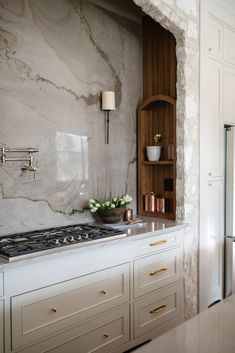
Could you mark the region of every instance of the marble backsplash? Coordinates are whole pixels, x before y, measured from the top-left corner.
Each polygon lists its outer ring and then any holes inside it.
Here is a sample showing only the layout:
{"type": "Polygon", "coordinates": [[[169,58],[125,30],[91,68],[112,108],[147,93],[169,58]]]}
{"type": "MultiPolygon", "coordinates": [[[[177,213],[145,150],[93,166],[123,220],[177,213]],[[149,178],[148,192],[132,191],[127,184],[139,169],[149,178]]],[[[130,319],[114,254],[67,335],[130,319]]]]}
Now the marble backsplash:
{"type": "Polygon", "coordinates": [[[0,146],[17,147],[31,147],[40,149],[35,155],[37,171],[35,181],[31,172],[21,173],[21,162],[6,162],[0,165],[0,235],[9,233],[91,220],[90,212],[86,209],[89,197],[107,198],[111,195],[127,193],[133,196],[133,208],[136,203],[136,108],[142,97],[142,38],[141,25],[122,18],[82,0],[4,0],[0,4],[0,146]],[[115,90],[117,110],[110,112],[110,145],[104,145],[104,113],[100,108],[100,93],[104,90],[115,90]]]}

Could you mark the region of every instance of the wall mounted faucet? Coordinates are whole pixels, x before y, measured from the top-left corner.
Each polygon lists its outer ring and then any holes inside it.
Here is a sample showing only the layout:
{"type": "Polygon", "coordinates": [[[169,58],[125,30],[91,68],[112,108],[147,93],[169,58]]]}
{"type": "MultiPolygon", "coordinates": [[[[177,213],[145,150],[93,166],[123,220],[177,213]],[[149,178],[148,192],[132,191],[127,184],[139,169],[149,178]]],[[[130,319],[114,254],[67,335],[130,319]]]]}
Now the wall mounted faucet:
{"type": "Polygon", "coordinates": [[[36,172],[37,168],[33,165],[34,160],[33,153],[39,152],[39,150],[34,148],[8,148],[2,147],[0,151],[1,152],[1,156],[0,158],[2,163],[4,163],[8,161],[24,161],[29,163],[24,163],[21,167],[21,169],[23,172],[30,171],[34,173],[34,180],[36,177],[36,172]],[[21,153],[28,154],[28,156],[16,157],[9,157],[8,154],[11,153],[21,153]]]}

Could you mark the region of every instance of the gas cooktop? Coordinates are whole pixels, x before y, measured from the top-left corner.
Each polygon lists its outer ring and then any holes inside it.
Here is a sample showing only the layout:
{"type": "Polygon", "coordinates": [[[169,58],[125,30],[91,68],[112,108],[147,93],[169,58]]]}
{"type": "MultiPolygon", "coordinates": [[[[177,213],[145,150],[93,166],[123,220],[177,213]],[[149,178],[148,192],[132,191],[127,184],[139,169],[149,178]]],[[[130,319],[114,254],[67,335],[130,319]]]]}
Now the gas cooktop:
{"type": "Polygon", "coordinates": [[[34,256],[39,252],[47,253],[53,250],[58,250],[64,247],[72,247],[81,246],[88,242],[94,243],[108,241],[110,237],[117,238],[124,237],[127,235],[122,231],[109,227],[90,224],[78,224],[76,225],[66,226],[34,231],[23,233],[13,234],[0,237],[0,257],[8,261],[12,261],[29,257],[34,256]]]}

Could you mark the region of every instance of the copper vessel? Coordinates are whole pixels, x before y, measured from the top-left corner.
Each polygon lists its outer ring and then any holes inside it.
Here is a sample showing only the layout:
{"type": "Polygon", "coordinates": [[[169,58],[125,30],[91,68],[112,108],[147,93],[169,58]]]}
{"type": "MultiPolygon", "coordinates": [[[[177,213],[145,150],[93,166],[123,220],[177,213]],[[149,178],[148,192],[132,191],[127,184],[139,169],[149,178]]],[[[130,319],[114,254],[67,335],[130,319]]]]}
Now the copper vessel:
{"type": "Polygon", "coordinates": [[[144,196],[144,210],[148,212],[155,212],[156,208],[156,195],[152,192],[148,193],[147,192],[144,196]]]}

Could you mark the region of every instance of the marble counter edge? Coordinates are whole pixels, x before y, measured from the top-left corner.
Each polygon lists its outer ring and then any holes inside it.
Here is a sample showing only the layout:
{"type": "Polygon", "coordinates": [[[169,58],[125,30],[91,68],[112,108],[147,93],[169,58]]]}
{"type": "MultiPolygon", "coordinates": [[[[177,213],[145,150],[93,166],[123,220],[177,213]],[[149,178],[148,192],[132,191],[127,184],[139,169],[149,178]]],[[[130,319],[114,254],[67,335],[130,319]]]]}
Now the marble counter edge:
{"type": "Polygon", "coordinates": [[[40,262],[42,261],[52,260],[59,256],[65,256],[79,254],[93,250],[99,248],[104,248],[113,245],[126,242],[131,242],[147,238],[153,236],[157,236],[179,230],[187,227],[187,223],[179,223],[171,221],[165,220],[163,221],[153,220],[146,219],[146,225],[133,228],[127,228],[122,230],[128,235],[126,237],[115,239],[111,238],[103,242],[92,244],[91,242],[83,244],[81,244],[76,247],[76,245],[70,247],[69,249],[65,247],[58,249],[53,249],[51,253],[47,254],[39,253],[35,256],[30,257],[16,260],[11,262],[7,262],[0,258],[0,271],[8,270],[8,269],[12,268],[40,262]]]}

